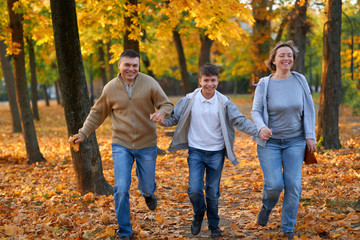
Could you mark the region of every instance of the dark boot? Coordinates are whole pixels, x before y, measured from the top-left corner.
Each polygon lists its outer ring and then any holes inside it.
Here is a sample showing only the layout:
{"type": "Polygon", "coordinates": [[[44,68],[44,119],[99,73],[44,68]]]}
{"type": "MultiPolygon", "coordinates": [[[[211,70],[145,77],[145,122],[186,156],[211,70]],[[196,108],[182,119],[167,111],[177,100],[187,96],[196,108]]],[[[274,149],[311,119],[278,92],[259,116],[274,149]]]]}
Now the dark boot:
{"type": "Polygon", "coordinates": [[[284,233],[284,236],[288,238],[289,239],[293,239],[295,235],[294,232],[288,232],[284,233]]]}
{"type": "Polygon", "coordinates": [[[156,209],[157,205],[157,199],[155,195],[155,194],[150,195],[152,196],[146,197],[145,195],[145,201],[149,209],[152,210],[152,211],[156,209]]]}
{"type": "Polygon", "coordinates": [[[260,211],[257,219],[257,223],[261,226],[266,226],[266,225],[268,221],[271,210],[267,210],[263,205],[260,211]]]}
{"type": "Polygon", "coordinates": [[[209,226],[209,228],[211,232],[211,238],[219,238],[221,237],[221,233],[219,227],[214,228],[209,226]]]}
{"type": "Polygon", "coordinates": [[[194,235],[198,235],[201,229],[202,224],[204,215],[204,213],[202,214],[196,214],[194,215],[191,227],[191,233],[194,235]]]}

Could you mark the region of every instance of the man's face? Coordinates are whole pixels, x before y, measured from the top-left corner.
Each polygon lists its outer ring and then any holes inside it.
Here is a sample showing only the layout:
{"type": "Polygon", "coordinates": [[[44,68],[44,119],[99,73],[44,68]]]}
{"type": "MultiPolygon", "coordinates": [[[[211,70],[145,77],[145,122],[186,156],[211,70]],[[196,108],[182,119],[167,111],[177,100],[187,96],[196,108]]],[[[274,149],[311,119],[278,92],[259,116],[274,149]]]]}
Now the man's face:
{"type": "Polygon", "coordinates": [[[214,94],[219,82],[218,76],[214,75],[202,75],[200,79],[199,80],[200,86],[201,84],[202,89],[201,91],[203,96],[208,99],[212,97],[214,94]]]}
{"type": "Polygon", "coordinates": [[[124,81],[129,84],[132,83],[138,74],[139,70],[139,58],[137,58],[123,57],[120,61],[118,65],[119,71],[120,69],[121,76],[124,81]]]}

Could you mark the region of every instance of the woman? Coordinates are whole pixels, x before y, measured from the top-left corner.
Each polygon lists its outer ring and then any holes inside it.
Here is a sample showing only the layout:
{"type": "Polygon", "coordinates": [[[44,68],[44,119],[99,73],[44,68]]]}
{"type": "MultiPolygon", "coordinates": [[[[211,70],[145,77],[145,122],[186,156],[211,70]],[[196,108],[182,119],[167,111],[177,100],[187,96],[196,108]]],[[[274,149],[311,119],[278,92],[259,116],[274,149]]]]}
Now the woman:
{"type": "Polygon", "coordinates": [[[284,189],[284,199],[282,208],[281,223],[281,230],[288,239],[293,239],[294,235],[294,227],[297,214],[301,191],[302,165],[306,146],[312,152],[316,150],[315,131],[315,111],[310,89],[304,76],[291,70],[298,51],[292,40],[287,42],[279,42],[272,50],[266,64],[275,73],[261,79],[257,85],[256,89],[251,113],[254,121],[259,132],[260,139],[256,139],[258,144],[257,149],[259,161],[262,169],[265,181],[263,191],[263,205],[258,216],[257,223],[262,226],[266,226],[271,211],[275,206],[283,189],[284,189]]]}

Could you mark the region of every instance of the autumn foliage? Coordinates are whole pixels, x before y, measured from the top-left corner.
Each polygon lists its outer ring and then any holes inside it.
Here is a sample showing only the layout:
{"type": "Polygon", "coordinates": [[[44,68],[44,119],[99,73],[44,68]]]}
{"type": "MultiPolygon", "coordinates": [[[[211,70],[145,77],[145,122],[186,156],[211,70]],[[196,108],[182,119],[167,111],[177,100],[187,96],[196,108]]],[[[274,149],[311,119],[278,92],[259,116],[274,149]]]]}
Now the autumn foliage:
{"type": "MultiPolygon", "coordinates": [[[[90,193],[83,196],[77,191],[64,117],[63,108],[53,102],[49,108],[40,103],[41,122],[35,122],[40,148],[47,162],[30,165],[26,164],[26,153],[22,135],[12,133],[10,111],[8,105],[0,105],[0,139],[1,143],[0,154],[0,239],[113,239],[114,231],[117,227],[113,196],[96,196],[90,193]]],[[[360,239],[360,214],[353,207],[360,196],[360,117],[351,116],[351,110],[342,106],[340,110],[340,137],[343,148],[335,151],[331,150],[326,151],[320,150],[317,154],[319,164],[303,167],[303,189],[296,227],[300,239],[360,239]]],[[[263,185],[262,174],[257,158],[255,143],[245,134],[237,132],[235,143],[235,152],[240,163],[236,168],[226,161],[222,177],[219,215],[221,216],[220,227],[223,232],[223,239],[281,239],[280,226],[280,208],[278,203],[271,216],[268,226],[263,228],[256,225],[256,217],[261,205],[262,189],[263,185]]],[[[134,170],[130,192],[131,215],[134,232],[134,239],[188,239],[193,238],[190,232],[192,210],[187,194],[188,173],[186,159],[187,151],[180,151],[158,156],[156,177],[157,185],[158,209],[153,212],[148,210],[143,198],[138,191],[136,174],[134,170]]],[[[108,118],[97,131],[97,135],[103,162],[104,175],[108,182],[113,185],[114,181],[111,152],[111,122],[108,118]]],[[[167,149],[171,139],[166,133],[170,129],[158,127],[159,138],[158,145],[160,149],[167,149]]],[[[246,116],[250,116],[251,100],[242,98],[232,98],[246,116]]],[[[195,239],[207,239],[210,231],[204,230],[195,239]]]]}

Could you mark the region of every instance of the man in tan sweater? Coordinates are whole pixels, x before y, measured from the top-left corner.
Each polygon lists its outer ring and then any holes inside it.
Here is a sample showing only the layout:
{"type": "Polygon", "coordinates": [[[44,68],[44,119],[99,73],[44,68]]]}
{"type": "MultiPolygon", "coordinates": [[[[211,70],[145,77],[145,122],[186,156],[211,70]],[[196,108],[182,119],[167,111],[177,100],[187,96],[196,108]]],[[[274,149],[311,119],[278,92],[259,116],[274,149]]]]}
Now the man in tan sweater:
{"type": "Polygon", "coordinates": [[[131,169],[136,158],[136,172],[138,179],[138,186],[140,191],[144,197],[147,205],[150,210],[155,210],[157,206],[157,200],[154,193],[156,189],[155,176],[155,169],[157,153],[157,144],[156,123],[163,124],[166,118],[170,116],[173,110],[173,105],[168,98],[156,80],[149,76],[139,72],[140,57],[136,51],[130,50],[126,50],[121,54],[118,66],[120,70],[119,75],[113,79],[105,86],[101,95],[92,108],[77,136],[75,143],[80,143],[101,125],[108,115],[111,115],[112,121],[112,154],[114,167],[115,181],[114,191],[115,209],[119,227],[117,234],[120,239],[130,239],[133,233],[130,217],[129,190],[131,182],[131,169]],[[158,109],[155,113],[155,108],[158,109]]]}

